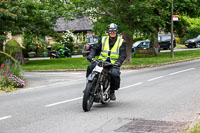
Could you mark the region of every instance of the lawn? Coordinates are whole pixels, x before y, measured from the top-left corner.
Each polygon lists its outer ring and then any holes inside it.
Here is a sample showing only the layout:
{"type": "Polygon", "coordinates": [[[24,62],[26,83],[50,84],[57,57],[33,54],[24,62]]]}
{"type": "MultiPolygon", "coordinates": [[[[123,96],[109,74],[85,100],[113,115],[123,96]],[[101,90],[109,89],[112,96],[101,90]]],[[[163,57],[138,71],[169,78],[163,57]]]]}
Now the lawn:
{"type": "MultiPolygon", "coordinates": [[[[137,55],[136,58],[132,58],[132,63],[124,63],[122,67],[123,68],[135,68],[140,67],[153,66],[163,64],[180,61],[191,59],[200,58],[200,50],[189,50],[187,51],[178,51],[174,53],[174,58],[171,58],[170,56],[170,52],[159,53],[159,56],[155,57],[155,56],[150,57],[146,57],[143,55],[137,55]]],[[[73,69],[78,70],[76,69],[86,70],[87,66],[90,64],[87,60],[86,62],[86,57],[82,57],[78,58],[61,58],[57,59],[41,60],[30,60],[27,64],[23,65],[23,70],[29,71],[42,70],[66,70],[73,69]]]]}
{"type": "Polygon", "coordinates": [[[190,50],[186,51],[180,51],[174,52],[174,58],[171,58],[170,54],[172,53],[168,52],[159,53],[159,56],[155,57],[150,57],[146,58],[143,56],[136,56],[136,58],[132,58],[132,63],[126,63],[124,66],[124,67],[129,68],[142,67],[149,66],[153,66],[162,64],[166,64],[174,62],[188,60],[193,59],[200,58],[200,50],[190,50]]]}
{"type": "Polygon", "coordinates": [[[28,61],[28,63],[22,66],[23,70],[55,70],[72,69],[86,69],[87,67],[90,63],[87,60],[86,62],[86,57],[82,57],[78,58],[61,58],[45,60],[32,60],[28,61]]]}

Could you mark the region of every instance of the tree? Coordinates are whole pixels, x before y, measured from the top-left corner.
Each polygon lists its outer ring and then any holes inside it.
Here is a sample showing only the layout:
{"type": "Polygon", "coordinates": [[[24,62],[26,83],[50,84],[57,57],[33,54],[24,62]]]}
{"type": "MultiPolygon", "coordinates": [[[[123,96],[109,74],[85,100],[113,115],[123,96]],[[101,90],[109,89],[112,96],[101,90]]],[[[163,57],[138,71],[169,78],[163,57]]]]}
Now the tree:
{"type": "Polygon", "coordinates": [[[20,4],[20,0],[14,0],[16,1],[10,0],[1,0],[0,3],[0,50],[3,50],[3,41],[4,41],[6,36],[8,32],[17,32],[20,30],[19,23],[22,22],[20,21],[26,17],[24,15],[26,11],[22,4],[21,6],[20,4]]]}
{"type": "Polygon", "coordinates": [[[74,0],[76,1],[72,1],[79,7],[83,7],[86,11],[83,13],[97,20],[94,24],[95,30],[95,31],[100,33],[101,34],[106,30],[108,25],[113,22],[117,24],[119,28],[119,33],[121,33],[126,41],[127,43],[127,56],[126,61],[131,62],[132,58],[132,51],[133,35],[136,30],[136,26],[141,20],[139,19],[142,19],[135,14],[139,14],[142,11],[146,11],[144,6],[143,8],[142,4],[143,5],[145,6],[145,1],[141,2],[138,0],[134,1],[130,0],[88,0],[78,1],[74,0]]]}
{"type": "MultiPolygon", "coordinates": [[[[91,17],[94,17],[96,20],[94,24],[94,28],[97,33],[98,29],[100,33],[104,30],[105,31],[107,25],[112,22],[116,23],[119,27],[119,32],[121,32],[123,36],[127,43],[127,57],[126,61],[131,62],[132,57],[132,53],[131,48],[132,50],[133,35],[136,33],[147,34],[150,38],[152,43],[151,47],[158,47],[158,39],[157,41],[158,32],[161,30],[169,31],[170,21],[171,17],[170,7],[171,9],[171,0],[164,0],[166,1],[158,0],[102,0],[84,0],[80,1],[74,0],[73,1],[78,7],[82,7],[86,10],[84,13],[91,17]]],[[[187,14],[193,16],[199,16],[199,4],[198,0],[182,0],[175,2],[175,13],[182,14],[187,14]],[[191,13],[194,11],[196,13],[191,13]]]]}
{"type": "Polygon", "coordinates": [[[42,36],[48,35],[54,37],[58,37],[58,35],[53,29],[55,26],[57,18],[61,17],[65,17],[67,20],[75,18],[73,17],[79,14],[74,12],[75,8],[75,7],[71,2],[62,0],[56,0],[58,1],[50,0],[14,0],[16,1],[10,0],[2,0],[0,3],[0,41],[1,39],[0,46],[1,46],[0,50],[2,50],[2,43],[5,39],[7,32],[11,32],[13,34],[18,34],[23,32],[23,34],[30,34],[35,36],[44,37],[42,36]]]}

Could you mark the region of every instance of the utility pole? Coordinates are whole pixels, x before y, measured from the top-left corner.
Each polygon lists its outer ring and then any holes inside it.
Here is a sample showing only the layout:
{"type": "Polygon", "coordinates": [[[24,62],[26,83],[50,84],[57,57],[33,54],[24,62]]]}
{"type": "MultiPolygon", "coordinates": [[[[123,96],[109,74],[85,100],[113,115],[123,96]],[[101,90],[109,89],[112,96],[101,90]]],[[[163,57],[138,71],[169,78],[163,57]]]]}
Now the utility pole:
{"type": "Polygon", "coordinates": [[[174,51],[173,38],[173,0],[171,0],[171,58],[174,58],[174,51]]]}

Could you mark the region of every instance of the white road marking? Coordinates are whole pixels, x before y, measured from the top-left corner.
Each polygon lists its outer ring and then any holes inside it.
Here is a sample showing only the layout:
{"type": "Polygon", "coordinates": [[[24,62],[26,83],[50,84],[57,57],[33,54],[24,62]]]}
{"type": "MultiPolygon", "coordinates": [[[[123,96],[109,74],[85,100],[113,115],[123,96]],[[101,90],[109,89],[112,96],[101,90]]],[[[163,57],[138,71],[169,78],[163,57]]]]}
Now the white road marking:
{"type": "Polygon", "coordinates": [[[0,117],[0,121],[1,120],[7,119],[13,116],[3,116],[5,117],[0,117]]]}
{"type": "Polygon", "coordinates": [[[148,80],[146,81],[151,81],[159,79],[165,77],[163,76],[158,76],[160,77],[156,77],[148,80]]]}
{"type": "MultiPolygon", "coordinates": [[[[50,107],[55,106],[61,104],[70,102],[82,99],[84,97],[78,97],[76,98],[75,98],[67,100],[54,103],[46,105],[44,106],[46,107],[50,107]]],[[[121,90],[136,86],[143,84],[143,82],[139,82],[128,86],[122,87],[119,89],[121,90]]],[[[168,75],[172,75],[184,72],[189,71],[194,69],[196,68],[189,68],[191,69],[187,69],[183,70],[168,74],[168,75]]],[[[156,77],[148,80],[146,81],[151,81],[159,79],[164,77],[166,76],[158,76],[160,77],[156,77]]]]}
{"type": "Polygon", "coordinates": [[[64,86],[76,84],[78,82],[85,81],[85,79],[81,79],[77,80],[67,81],[57,83],[53,83],[51,84],[38,86],[30,88],[25,88],[21,90],[18,91],[22,92],[27,91],[35,89],[42,88],[50,86],[58,86],[56,85],[64,86]]]}
{"type": "Polygon", "coordinates": [[[179,71],[173,73],[167,74],[169,75],[173,75],[184,72],[189,71],[196,69],[197,68],[190,68],[188,69],[187,69],[179,71]]]}
{"type": "Polygon", "coordinates": [[[131,85],[120,88],[120,90],[126,89],[131,87],[141,85],[142,83],[143,82],[138,82],[138,83],[131,85]]]}
{"type": "MultiPolygon", "coordinates": [[[[67,100],[54,103],[46,105],[44,106],[46,107],[50,107],[61,104],[70,102],[82,99],[84,97],[79,97],[75,98],[67,100]]],[[[141,82],[131,85],[120,88],[120,90],[129,88],[135,86],[142,84],[142,82],[141,82]]]]}
{"type": "Polygon", "coordinates": [[[82,99],[82,97],[78,97],[76,98],[67,100],[58,102],[51,104],[45,105],[45,107],[49,107],[61,104],[70,102],[75,101],[81,99],[82,99]]]}

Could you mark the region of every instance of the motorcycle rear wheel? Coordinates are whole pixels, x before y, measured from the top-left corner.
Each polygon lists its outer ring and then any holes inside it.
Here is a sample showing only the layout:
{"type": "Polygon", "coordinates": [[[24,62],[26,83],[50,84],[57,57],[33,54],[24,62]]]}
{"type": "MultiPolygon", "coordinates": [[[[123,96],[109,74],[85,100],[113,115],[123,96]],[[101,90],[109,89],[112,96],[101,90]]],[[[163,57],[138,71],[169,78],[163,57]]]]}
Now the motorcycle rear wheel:
{"type": "Polygon", "coordinates": [[[92,94],[92,90],[94,89],[95,85],[95,81],[89,81],[87,84],[87,85],[84,91],[83,99],[82,103],[82,107],[85,112],[90,111],[91,108],[93,104],[94,100],[94,94],[92,94]]]}

